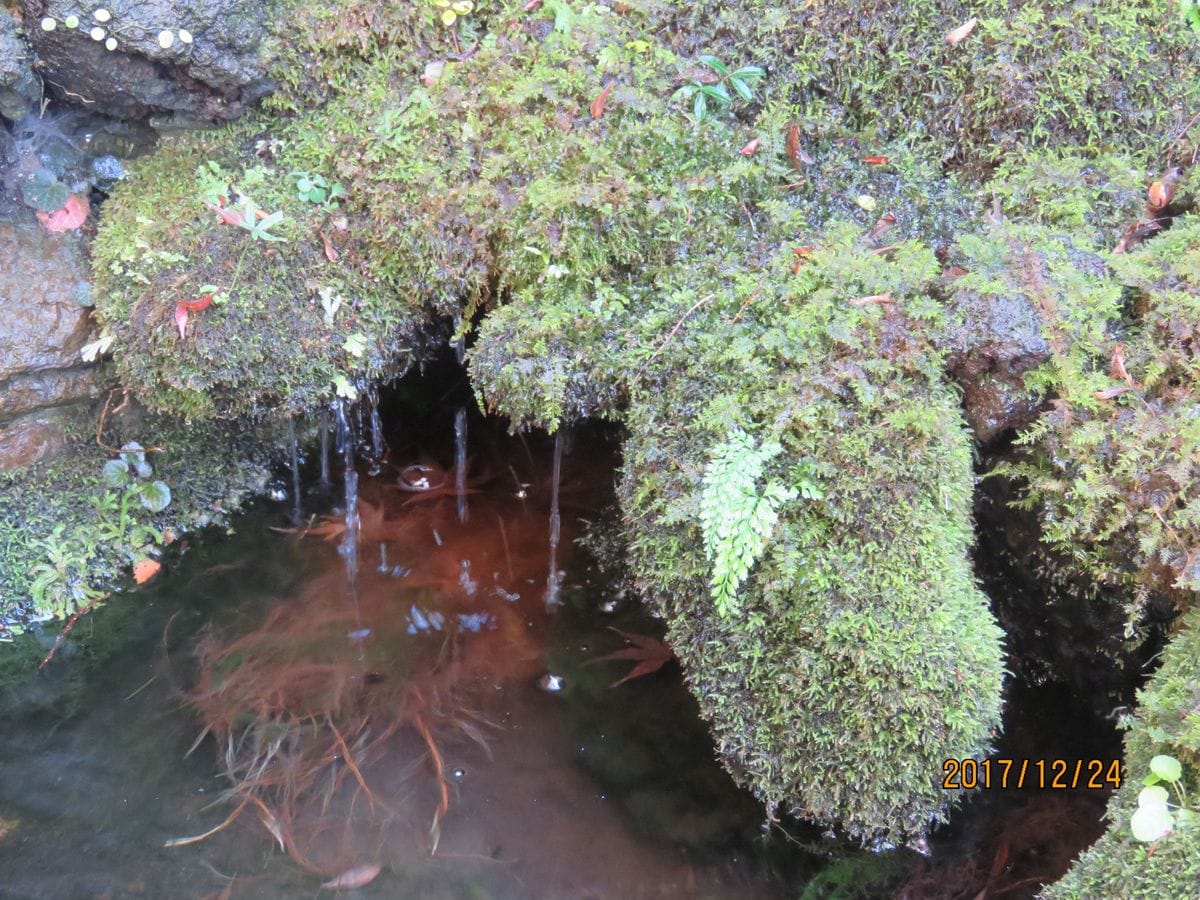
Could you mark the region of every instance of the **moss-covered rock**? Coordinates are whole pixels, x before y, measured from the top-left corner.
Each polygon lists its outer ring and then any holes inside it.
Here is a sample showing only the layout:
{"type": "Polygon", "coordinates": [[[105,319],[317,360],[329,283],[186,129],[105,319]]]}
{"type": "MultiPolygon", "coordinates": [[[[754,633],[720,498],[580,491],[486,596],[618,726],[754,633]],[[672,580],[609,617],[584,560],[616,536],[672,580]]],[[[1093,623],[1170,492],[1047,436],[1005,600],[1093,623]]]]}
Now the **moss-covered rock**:
{"type": "Polygon", "coordinates": [[[1172,592],[1181,604],[1189,604],[1200,586],[1200,565],[1193,551],[1200,537],[1200,499],[1194,496],[1200,456],[1200,428],[1197,424],[1195,386],[1200,375],[1196,324],[1200,311],[1200,220],[1188,215],[1167,232],[1128,254],[1112,254],[1108,259],[1117,283],[1132,290],[1124,312],[1108,287],[1106,299],[1095,293],[1068,292],[1059,296],[1058,321],[1085,327],[1059,339],[1053,357],[1036,378],[1056,395],[1052,408],[1020,439],[1031,448],[1024,460],[1005,470],[1027,481],[1030,503],[1040,508],[1047,541],[1072,556],[1103,581],[1133,586],[1142,598],[1149,589],[1172,592]]]}
{"type": "Polygon", "coordinates": [[[1029,152],[1031,165],[1003,170],[994,193],[1009,211],[1099,236],[1119,227],[1139,177],[1114,157],[1083,171],[1117,144],[1134,154],[1159,149],[1200,100],[1193,36],[1167,2],[1100,6],[1053,2],[759,3],[485,4],[447,29],[432,4],[340,0],[319,6],[281,5],[271,118],[177,141],[122,185],[103,215],[97,304],[124,379],[151,404],[201,417],[243,414],[270,405],[309,406],[362,377],[379,377],[420,348],[420,321],[484,317],[469,365],[482,401],[517,424],[549,427],[588,414],[624,420],[630,433],[620,494],[638,581],[659,608],[731,771],[766,801],[867,836],[885,834],[918,842],[950,800],[940,787],[941,759],[984,754],[999,717],[1000,635],[969,572],[970,448],[939,344],[963,298],[1022,295],[1043,325],[1051,360],[1028,385],[1033,393],[1067,380],[1089,385],[1117,291],[1079,261],[1087,246],[1040,231],[961,239],[983,204],[943,164],[977,175],[1015,151],[1029,152]],[[701,508],[714,454],[736,433],[752,435],[770,491],[753,482],[742,493],[754,515],[715,526],[701,508]],[[252,212],[222,224],[206,201],[238,213],[237,193],[284,217],[277,242],[251,238],[252,212]],[[956,253],[973,267],[945,306],[937,297],[935,250],[956,253]],[[346,188],[337,212],[296,197],[297,171],[346,188]],[[176,303],[207,282],[227,297],[176,327],[176,303]],[[944,33],[980,14],[973,34],[951,45],[944,33]],[[1030,197],[1062,175],[1054,208],[1030,197]],[[757,64],[764,79],[736,82],[729,73],[757,64]]]}
{"type": "Polygon", "coordinates": [[[193,418],[244,416],[284,408],[294,411],[313,407],[336,391],[352,394],[355,381],[395,374],[406,366],[424,315],[401,295],[380,289],[366,272],[356,226],[333,198],[317,204],[298,196],[300,175],[283,154],[288,147],[264,123],[252,120],[234,126],[170,139],[156,154],[136,162],[105,204],[102,226],[94,244],[96,314],[104,335],[112,338],[112,351],[121,380],[150,408],[193,418]],[[274,225],[264,216],[281,214],[274,225]]]}
{"type": "MultiPolygon", "coordinates": [[[[1104,836],[1080,857],[1065,877],[1041,894],[1047,900],[1081,900],[1099,897],[1141,898],[1193,897],[1200,881],[1200,813],[1195,800],[1200,791],[1200,610],[1191,610],[1164,652],[1161,666],[1138,696],[1137,713],[1125,720],[1124,782],[1110,800],[1107,813],[1110,825],[1104,836]],[[1138,808],[1138,798],[1152,758],[1160,754],[1175,757],[1183,766],[1182,786],[1193,816],[1191,825],[1177,828],[1155,843],[1145,843],[1134,840],[1129,821],[1138,808]]],[[[1172,793],[1172,802],[1178,802],[1178,796],[1172,793]]]]}

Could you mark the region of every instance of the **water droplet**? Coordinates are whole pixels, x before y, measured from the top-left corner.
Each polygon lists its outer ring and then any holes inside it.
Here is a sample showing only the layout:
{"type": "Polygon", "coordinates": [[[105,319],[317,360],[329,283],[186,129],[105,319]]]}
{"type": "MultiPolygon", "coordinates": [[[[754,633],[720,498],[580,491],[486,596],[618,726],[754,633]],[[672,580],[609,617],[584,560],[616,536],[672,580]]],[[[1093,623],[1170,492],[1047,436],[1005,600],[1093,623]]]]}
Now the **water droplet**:
{"type": "Polygon", "coordinates": [[[355,641],[359,641],[364,639],[369,636],[372,632],[370,628],[361,628],[348,633],[348,638],[355,641]]]}
{"type": "Polygon", "coordinates": [[[551,673],[547,673],[538,679],[537,685],[541,690],[551,693],[556,693],[562,691],[565,682],[563,677],[559,675],[551,673]]]}
{"type": "Polygon", "coordinates": [[[281,488],[275,487],[270,490],[268,495],[270,499],[279,502],[287,499],[287,492],[281,488]]]}
{"type": "Polygon", "coordinates": [[[456,781],[462,781],[466,774],[465,770],[461,768],[455,768],[451,774],[452,779],[456,781]]]}
{"type": "Polygon", "coordinates": [[[616,612],[618,605],[617,600],[609,600],[600,604],[599,609],[602,613],[608,614],[612,614],[616,612]]]}

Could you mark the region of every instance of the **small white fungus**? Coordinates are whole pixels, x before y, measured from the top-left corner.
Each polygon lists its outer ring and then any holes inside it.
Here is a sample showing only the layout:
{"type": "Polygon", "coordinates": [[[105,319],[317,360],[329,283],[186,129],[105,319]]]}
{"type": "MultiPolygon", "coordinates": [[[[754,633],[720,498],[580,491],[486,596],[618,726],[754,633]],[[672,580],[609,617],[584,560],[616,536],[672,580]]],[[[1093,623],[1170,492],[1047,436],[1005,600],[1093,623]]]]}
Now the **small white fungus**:
{"type": "Polygon", "coordinates": [[[106,35],[106,32],[104,28],[97,26],[90,29],[90,35],[93,40],[100,41],[104,39],[106,35]]]}
{"type": "Polygon", "coordinates": [[[193,37],[190,31],[181,28],[178,32],[178,36],[180,41],[185,44],[191,44],[193,40],[193,37]]]}
{"type": "Polygon", "coordinates": [[[111,12],[105,8],[98,8],[93,13],[94,17],[97,22],[104,23],[108,22],[111,18],[111,12]]]}
{"type": "Polygon", "coordinates": [[[116,39],[110,36],[105,42],[105,46],[107,50],[112,51],[116,49],[117,45],[116,39]]]}
{"type": "Polygon", "coordinates": [[[175,38],[174,33],[170,30],[162,30],[158,36],[158,44],[164,49],[168,49],[173,45],[175,38]]]}
{"type": "Polygon", "coordinates": [[[68,15],[64,21],[65,26],[73,29],[79,26],[79,20],[77,16],[73,15],[68,15]]]}
{"type": "Polygon", "coordinates": [[[52,17],[45,17],[41,19],[40,23],[41,29],[48,32],[56,29],[57,21],[52,17]]]}

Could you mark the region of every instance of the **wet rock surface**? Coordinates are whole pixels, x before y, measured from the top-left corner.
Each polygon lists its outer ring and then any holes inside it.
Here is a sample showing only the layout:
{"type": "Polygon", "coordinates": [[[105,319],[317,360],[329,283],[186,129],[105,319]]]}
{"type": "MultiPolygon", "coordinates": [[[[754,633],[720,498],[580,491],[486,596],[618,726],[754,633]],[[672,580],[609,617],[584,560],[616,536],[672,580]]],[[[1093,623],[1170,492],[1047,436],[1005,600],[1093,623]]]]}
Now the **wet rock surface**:
{"type": "Polygon", "coordinates": [[[1042,334],[1039,319],[1030,299],[1020,294],[1004,297],[982,296],[970,291],[958,291],[952,301],[952,318],[956,323],[945,337],[949,352],[947,363],[949,372],[962,388],[964,412],[977,440],[987,446],[1006,431],[1022,427],[1032,422],[1042,403],[1041,396],[1025,388],[1023,376],[1049,358],[1050,349],[1042,334]]]}
{"type": "Polygon", "coordinates": [[[96,366],[82,363],[79,351],[88,338],[91,327],[90,311],[79,302],[85,295],[88,273],[78,236],[53,235],[32,227],[0,222],[0,319],[4,324],[0,331],[0,469],[20,467],[43,457],[62,441],[64,429],[63,407],[73,406],[81,411],[100,390],[96,366]]]}
{"type": "Polygon", "coordinates": [[[28,45],[17,32],[18,22],[6,13],[0,10],[0,116],[12,119],[18,118],[39,98],[41,89],[40,81],[32,70],[32,54],[28,45]]]}
{"type": "Polygon", "coordinates": [[[134,119],[157,116],[176,125],[231,119],[270,90],[259,56],[266,20],[264,5],[243,0],[202,0],[198,3],[116,0],[103,8],[71,1],[23,0],[24,21],[37,55],[37,66],[50,91],[67,100],[81,102],[120,118],[134,119]]]}

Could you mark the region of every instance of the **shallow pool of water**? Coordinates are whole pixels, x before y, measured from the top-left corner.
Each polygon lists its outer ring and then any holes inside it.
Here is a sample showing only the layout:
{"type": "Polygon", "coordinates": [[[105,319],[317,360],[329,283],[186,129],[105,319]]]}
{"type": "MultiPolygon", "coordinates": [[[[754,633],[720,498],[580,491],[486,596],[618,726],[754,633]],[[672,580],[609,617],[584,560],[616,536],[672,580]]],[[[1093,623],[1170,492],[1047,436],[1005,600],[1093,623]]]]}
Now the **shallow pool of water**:
{"type": "Polygon", "coordinates": [[[595,520],[611,494],[611,456],[578,450],[566,458],[561,489],[560,602],[548,604],[550,457],[518,451],[467,478],[466,515],[462,517],[452,471],[444,486],[432,462],[422,491],[410,490],[415,471],[393,466],[360,481],[356,580],[346,578],[344,520],[337,515],[290,521],[290,502],[240,518],[233,536],[207,535],[153,583],[83,621],[45,672],[9,683],[0,701],[0,897],[286,897],[331,895],[324,882],[367,880],[354,897],[765,897],[794,895],[796,852],[761,837],[762,810],[721,771],[675,663],[615,686],[640,660],[628,658],[640,643],[653,659],[658,625],[597,576],[592,560],[573,546],[584,516],[595,520]]]}

